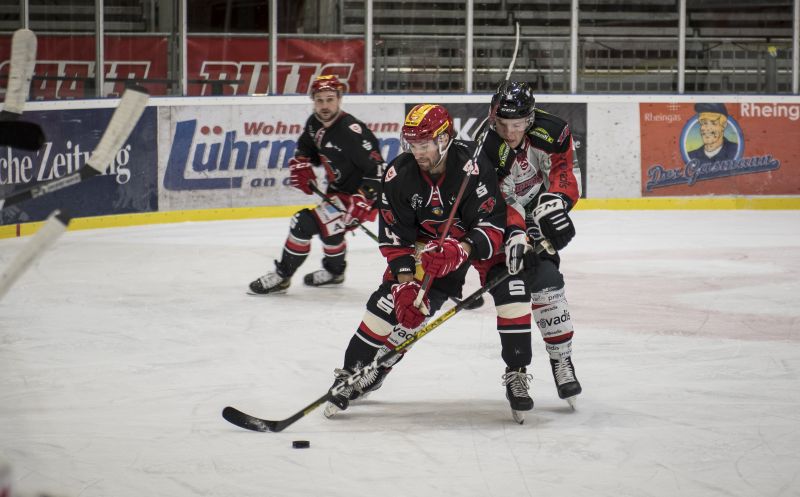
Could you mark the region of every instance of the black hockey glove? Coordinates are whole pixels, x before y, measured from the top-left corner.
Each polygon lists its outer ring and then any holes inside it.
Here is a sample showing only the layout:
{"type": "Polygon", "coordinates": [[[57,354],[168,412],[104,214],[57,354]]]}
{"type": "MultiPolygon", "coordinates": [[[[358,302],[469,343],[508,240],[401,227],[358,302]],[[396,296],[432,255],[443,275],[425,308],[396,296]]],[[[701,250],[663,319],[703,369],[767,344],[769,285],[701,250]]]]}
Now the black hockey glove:
{"type": "Polygon", "coordinates": [[[566,246],[575,235],[575,228],[567,212],[567,204],[559,195],[552,193],[544,193],[540,196],[537,207],[533,210],[533,217],[540,230],[542,236],[548,239],[556,250],[560,250],[566,246]]]}

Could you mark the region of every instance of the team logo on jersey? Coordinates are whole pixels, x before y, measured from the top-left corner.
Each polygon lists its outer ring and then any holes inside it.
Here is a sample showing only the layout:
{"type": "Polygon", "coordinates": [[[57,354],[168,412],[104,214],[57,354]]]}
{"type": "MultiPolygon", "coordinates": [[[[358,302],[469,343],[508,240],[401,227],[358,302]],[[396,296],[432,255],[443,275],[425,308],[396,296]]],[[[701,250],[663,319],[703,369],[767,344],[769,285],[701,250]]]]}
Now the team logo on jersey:
{"type": "Polygon", "coordinates": [[[499,154],[499,168],[504,168],[510,152],[510,148],[505,141],[500,145],[499,154]]]}
{"type": "Polygon", "coordinates": [[[563,128],[562,132],[557,141],[559,145],[560,144],[563,143],[569,134],[570,133],[568,125],[565,125],[564,130],[563,128]]]}
{"type": "Polygon", "coordinates": [[[318,147],[316,148],[321,148],[322,141],[326,131],[326,128],[322,127],[314,133],[313,137],[315,145],[318,147]]]}
{"type": "Polygon", "coordinates": [[[464,166],[463,169],[467,174],[472,175],[479,175],[479,170],[477,162],[475,162],[470,159],[464,166]]]}
{"type": "Polygon", "coordinates": [[[436,216],[440,216],[443,214],[443,210],[442,207],[438,206],[431,208],[431,212],[436,216]]]}
{"type": "Polygon", "coordinates": [[[483,202],[480,206],[478,210],[483,213],[489,214],[493,211],[496,204],[496,201],[494,197],[490,197],[483,202]]]}
{"type": "Polygon", "coordinates": [[[396,221],[396,220],[392,211],[388,209],[381,209],[381,213],[382,217],[387,224],[390,225],[394,225],[396,221]]]}
{"type": "Polygon", "coordinates": [[[388,182],[395,178],[397,174],[394,166],[391,166],[386,172],[384,180],[384,182],[388,182]]]}
{"type": "Polygon", "coordinates": [[[549,143],[553,143],[553,139],[548,132],[543,127],[537,127],[530,131],[530,133],[539,138],[549,143]]]}
{"type": "Polygon", "coordinates": [[[350,129],[355,133],[360,134],[362,133],[362,129],[360,125],[358,123],[354,123],[350,125],[349,124],[349,129],[350,129]]]}

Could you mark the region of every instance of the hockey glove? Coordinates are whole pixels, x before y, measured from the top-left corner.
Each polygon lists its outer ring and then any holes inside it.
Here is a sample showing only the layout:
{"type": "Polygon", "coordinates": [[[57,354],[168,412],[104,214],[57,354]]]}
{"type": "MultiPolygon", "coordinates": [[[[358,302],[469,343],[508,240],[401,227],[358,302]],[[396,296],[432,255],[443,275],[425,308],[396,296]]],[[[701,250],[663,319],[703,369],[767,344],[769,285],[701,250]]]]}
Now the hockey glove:
{"type": "Polygon", "coordinates": [[[304,157],[294,157],[289,160],[290,178],[291,185],[308,195],[314,194],[309,185],[312,184],[316,186],[316,176],[312,168],[312,164],[304,157]]]}
{"type": "Polygon", "coordinates": [[[345,225],[352,229],[369,219],[372,209],[375,200],[367,200],[360,192],[351,196],[349,205],[344,218],[345,225]]]}
{"type": "Polygon", "coordinates": [[[419,326],[425,320],[426,314],[422,312],[431,306],[429,300],[425,295],[422,304],[423,309],[417,308],[414,303],[418,293],[421,289],[420,284],[414,280],[406,283],[397,284],[392,286],[392,292],[394,304],[395,315],[399,323],[406,328],[413,329],[419,326]]]}
{"type": "Polygon", "coordinates": [[[521,270],[529,268],[527,252],[532,252],[532,247],[528,244],[526,235],[521,232],[517,232],[506,241],[505,248],[506,263],[509,275],[517,275],[521,270]]]}
{"type": "Polygon", "coordinates": [[[428,242],[423,250],[420,258],[423,270],[432,277],[437,278],[442,277],[457,269],[468,259],[468,255],[466,251],[459,241],[450,237],[445,238],[440,247],[436,241],[428,242]]]}
{"type": "Polygon", "coordinates": [[[542,236],[548,239],[556,250],[560,250],[566,246],[575,235],[575,228],[566,210],[567,206],[565,202],[559,195],[552,193],[544,193],[540,196],[537,207],[533,210],[533,217],[541,232],[542,236]]]}

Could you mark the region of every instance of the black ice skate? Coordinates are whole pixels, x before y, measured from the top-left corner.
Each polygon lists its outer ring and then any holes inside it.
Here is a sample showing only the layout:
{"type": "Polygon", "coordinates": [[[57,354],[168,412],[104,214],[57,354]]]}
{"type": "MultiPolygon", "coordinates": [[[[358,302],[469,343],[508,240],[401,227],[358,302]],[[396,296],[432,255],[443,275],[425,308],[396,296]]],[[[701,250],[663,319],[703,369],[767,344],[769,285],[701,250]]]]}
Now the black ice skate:
{"type": "Polygon", "coordinates": [[[524,424],[524,412],[533,409],[534,403],[528,393],[529,383],[532,379],[532,375],[526,373],[526,368],[506,368],[506,372],[502,377],[503,381],[502,383],[506,388],[506,396],[509,401],[512,411],[512,415],[515,421],[520,424],[524,424]]]}
{"type": "MultiPolygon", "coordinates": [[[[392,368],[386,368],[380,365],[377,369],[373,370],[357,381],[354,385],[345,387],[341,392],[328,402],[323,413],[326,418],[332,418],[339,412],[347,409],[351,401],[362,400],[381,387],[386,377],[392,368]]],[[[334,386],[341,380],[348,378],[352,373],[345,369],[338,368],[334,370],[335,379],[334,386]]],[[[356,370],[362,366],[357,365],[356,370]]]]}
{"type": "Polygon", "coordinates": [[[576,402],[576,396],[582,392],[582,388],[575,375],[575,370],[570,356],[560,361],[552,359],[550,361],[553,375],[557,388],[559,397],[566,400],[574,410],[576,402]]]}
{"type": "Polygon", "coordinates": [[[344,279],[344,274],[336,274],[332,273],[326,269],[320,269],[304,276],[304,283],[305,285],[317,287],[331,285],[337,285],[343,283],[344,279]]]}
{"type": "Polygon", "coordinates": [[[281,271],[280,263],[275,261],[276,270],[268,272],[267,274],[250,283],[248,293],[252,295],[264,295],[280,293],[285,293],[289,287],[291,282],[291,277],[285,277],[281,271]]]}
{"type": "MultiPolygon", "coordinates": [[[[332,418],[340,411],[346,410],[349,405],[350,398],[353,394],[354,390],[353,386],[346,386],[326,404],[323,414],[328,419],[332,418]]],[[[336,368],[334,371],[335,379],[334,383],[331,388],[336,385],[341,381],[349,377],[352,373],[345,369],[336,368]]]]}
{"type": "Polygon", "coordinates": [[[386,377],[393,368],[389,367],[379,366],[379,368],[363,378],[356,384],[354,392],[351,396],[350,400],[361,400],[365,399],[373,392],[380,389],[386,377]]]}

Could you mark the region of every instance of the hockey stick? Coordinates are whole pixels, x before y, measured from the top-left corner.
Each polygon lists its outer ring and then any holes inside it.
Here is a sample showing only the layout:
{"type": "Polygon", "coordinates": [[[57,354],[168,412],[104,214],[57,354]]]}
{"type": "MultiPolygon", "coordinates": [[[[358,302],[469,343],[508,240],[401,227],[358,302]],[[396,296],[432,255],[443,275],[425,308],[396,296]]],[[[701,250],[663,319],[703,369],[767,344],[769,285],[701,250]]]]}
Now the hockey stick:
{"type": "MultiPolygon", "coordinates": [[[[487,120],[487,124],[476,141],[476,146],[471,160],[464,168],[465,174],[450,212],[438,241],[439,248],[447,236],[454,219],[456,212],[468,184],[472,169],[477,167],[477,161],[489,131],[495,119],[498,105],[493,105],[490,110],[487,120]]],[[[419,308],[431,284],[432,277],[426,272],[423,278],[423,282],[415,300],[414,305],[419,308]]],[[[519,46],[519,24],[517,21],[516,25],[515,46],[511,62],[508,68],[505,81],[508,81],[512,72],[516,59],[519,46]]]]}
{"type": "MultiPolygon", "coordinates": [[[[327,203],[340,213],[346,214],[346,212],[333,202],[333,200],[316,187],[317,186],[309,181],[309,186],[311,190],[319,196],[327,203]]],[[[355,225],[359,228],[371,238],[375,241],[379,243],[379,237],[367,228],[359,221],[355,221],[355,225]]]]}
{"type": "MultiPolygon", "coordinates": [[[[384,355],[375,359],[368,365],[359,369],[347,378],[343,379],[332,387],[328,392],[288,418],[280,420],[269,420],[256,417],[229,406],[223,409],[222,415],[228,422],[245,429],[261,432],[280,432],[325,403],[331,400],[345,388],[353,385],[365,376],[376,370],[379,366],[391,363],[399,354],[471,304],[485,293],[504,281],[511,275],[507,271],[487,283],[438,317],[424,326],[414,334],[410,334],[406,340],[384,355]]],[[[555,253],[548,240],[543,240],[533,250],[538,254],[544,251],[555,253]]]]}
{"type": "Polygon", "coordinates": [[[5,199],[0,199],[0,209],[68,187],[95,176],[103,174],[138,122],[146,107],[149,96],[145,90],[140,88],[133,89],[129,88],[125,92],[119,102],[98,144],[93,151],[88,161],[79,171],[43,184],[37,184],[13,193],[5,199]]]}
{"type": "Polygon", "coordinates": [[[38,150],[44,142],[44,135],[40,126],[32,122],[19,121],[23,111],[24,105],[28,98],[31,81],[36,61],[37,40],[33,31],[26,29],[19,29],[13,34],[11,52],[10,65],[3,109],[0,113],[0,146],[6,146],[28,150],[38,150]]]}
{"type": "Polygon", "coordinates": [[[4,296],[11,287],[36,259],[42,255],[67,229],[70,219],[68,215],[58,210],[52,213],[39,231],[25,244],[12,262],[5,268],[0,276],[0,301],[4,296]]]}

